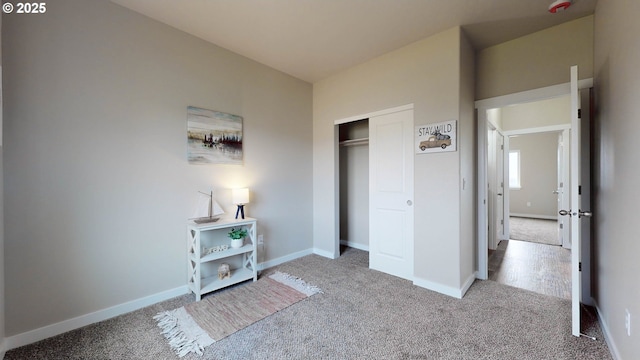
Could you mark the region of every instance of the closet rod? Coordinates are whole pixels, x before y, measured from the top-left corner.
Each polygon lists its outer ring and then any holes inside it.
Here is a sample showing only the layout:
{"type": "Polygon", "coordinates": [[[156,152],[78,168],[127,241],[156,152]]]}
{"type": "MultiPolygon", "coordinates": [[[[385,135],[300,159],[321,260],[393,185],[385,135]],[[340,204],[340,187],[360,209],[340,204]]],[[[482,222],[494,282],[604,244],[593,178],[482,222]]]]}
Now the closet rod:
{"type": "Polygon", "coordinates": [[[339,144],[342,146],[348,146],[367,145],[368,143],[368,138],[360,138],[358,139],[353,139],[341,141],[339,144]]]}

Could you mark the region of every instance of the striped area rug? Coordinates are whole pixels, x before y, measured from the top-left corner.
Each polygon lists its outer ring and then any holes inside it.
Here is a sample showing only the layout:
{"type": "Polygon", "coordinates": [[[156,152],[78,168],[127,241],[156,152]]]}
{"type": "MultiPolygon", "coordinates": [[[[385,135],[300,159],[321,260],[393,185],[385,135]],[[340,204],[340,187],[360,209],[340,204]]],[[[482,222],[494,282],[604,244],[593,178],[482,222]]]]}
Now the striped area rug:
{"type": "Polygon", "coordinates": [[[154,317],[173,350],[181,357],[191,352],[202,354],[204,348],[272,314],[296,303],[308,297],[321,292],[319,288],[308,284],[301,279],[285,273],[277,272],[269,276],[261,278],[257,281],[222,292],[177,309],[160,313],[154,317]]]}

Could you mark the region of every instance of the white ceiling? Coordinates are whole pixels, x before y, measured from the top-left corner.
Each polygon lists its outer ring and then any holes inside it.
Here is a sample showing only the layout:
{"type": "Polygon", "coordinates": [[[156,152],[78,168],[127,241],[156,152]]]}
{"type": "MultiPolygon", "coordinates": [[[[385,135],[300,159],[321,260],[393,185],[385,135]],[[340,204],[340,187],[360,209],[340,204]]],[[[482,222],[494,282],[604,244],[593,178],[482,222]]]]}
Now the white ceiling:
{"type": "Polygon", "coordinates": [[[462,27],[477,50],[497,44],[561,23],[592,14],[597,0],[575,0],[571,8],[557,14],[550,14],[547,9],[552,0],[110,0],[116,3],[239,54],[311,83],[383,54],[458,25],[462,27]]]}

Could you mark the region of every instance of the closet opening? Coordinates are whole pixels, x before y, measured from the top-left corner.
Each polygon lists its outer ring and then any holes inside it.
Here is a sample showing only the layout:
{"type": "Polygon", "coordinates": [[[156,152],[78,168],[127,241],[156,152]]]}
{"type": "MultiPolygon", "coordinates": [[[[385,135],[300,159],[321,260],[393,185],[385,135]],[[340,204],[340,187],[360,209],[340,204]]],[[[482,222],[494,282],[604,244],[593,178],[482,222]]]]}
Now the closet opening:
{"type": "Polygon", "coordinates": [[[339,125],[339,217],[340,251],[341,254],[345,246],[362,250],[369,251],[369,141],[369,123],[368,118],[344,123],[339,125]]]}

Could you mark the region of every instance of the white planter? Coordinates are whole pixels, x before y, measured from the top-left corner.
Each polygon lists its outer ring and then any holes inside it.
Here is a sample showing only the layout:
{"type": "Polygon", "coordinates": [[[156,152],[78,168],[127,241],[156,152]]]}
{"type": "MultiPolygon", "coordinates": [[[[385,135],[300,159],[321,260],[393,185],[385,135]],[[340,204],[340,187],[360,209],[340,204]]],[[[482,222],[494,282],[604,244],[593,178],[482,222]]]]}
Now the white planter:
{"type": "Polygon", "coordinates": [[[234,248],[239,248],[243,246],[244,240],[245,239],[231,239],[231,247],[234,248]]]}

